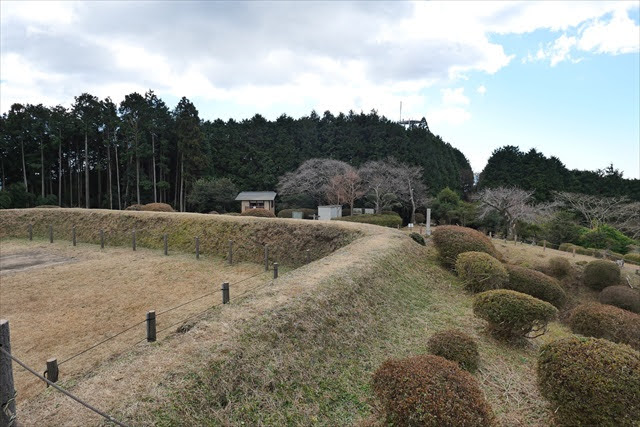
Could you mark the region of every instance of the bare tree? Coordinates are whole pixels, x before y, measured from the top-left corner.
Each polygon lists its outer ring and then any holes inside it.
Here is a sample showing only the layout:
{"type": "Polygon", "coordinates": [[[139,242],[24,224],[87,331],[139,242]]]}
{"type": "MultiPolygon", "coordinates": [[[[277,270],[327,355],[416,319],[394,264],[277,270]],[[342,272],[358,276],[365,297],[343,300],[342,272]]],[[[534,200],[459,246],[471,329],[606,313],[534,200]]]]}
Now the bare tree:
{"type": "Polygon", "coordinates": [[[483,218],[492,212],[496,212],[505,219],[507,235],[513,235],[516,224],[519,221],[538,222],[543,219],[549,217],[554,210],[555,204],[543,204],[533,205],[532,201],[533,191],[528,191],[513,187],[499,187],[491,189],[485,189],[478,193],[475,198],[479,203],[479,217],[483,218]]]}
{"type": "Polygon", "coordinates": [[[394,177],[393,181],[398,199],[406,205],[410,207],[411,211],[411,222],[415,224],[415,216],[416,208],[424,204],[427,200],[428,195],[426,186],[422,180],[423,172],[422,168],[417,166],[410,166],[399,162],[392,158],[387,161],[392,171],[394,177]]]}
{"type": "Polygon", "coordinates": [[[589,227],[595,228],[604,223],[617,216],[617,211],[629,200],[625,197],[601,197],[577,193],[559,192],[555,194],[555,201],[567,204],[574,210],[583,217],[589,227]]]}
{"type": "Polygon", "coordinates": [[[621,205],[617,207],[612,223],[615,227],[630,237],[634,239],[640,238],[640,202],[634,202],[621,205]]]}
{"type": "Polygon", "coordinates": [[[354,168],[344,162],[331,159],[317,159],[310,159],[301,164],[296,171],[287,173],[280,178],[277,188],[278,192],[282,195],[290,195],[305,194],[311,197],[319,204],[326,200],[327,192],[332,178],[338,175],[343,175],[349,170],[354,168]]]}
{"type": "Polygon", "coordinates": [[[356,170],[351,167],[343,174],[337,175],[330,179],[327,189],[327,198],[330,204],[338,204],[349,203],[352,216],[355,201],[364,195],[364,185],[360,176],[356,170]]]}
{"type": "Polygon", "coordinates": [[[396,202],[397,198],[398,189],[396,176],[393,169],[390,164],[384,161],[368,161],[359,169],[359,173],[362,178],[366,192],[374,203],[375,213],[379,214],[384,210],[389,208],[396,202]]]}

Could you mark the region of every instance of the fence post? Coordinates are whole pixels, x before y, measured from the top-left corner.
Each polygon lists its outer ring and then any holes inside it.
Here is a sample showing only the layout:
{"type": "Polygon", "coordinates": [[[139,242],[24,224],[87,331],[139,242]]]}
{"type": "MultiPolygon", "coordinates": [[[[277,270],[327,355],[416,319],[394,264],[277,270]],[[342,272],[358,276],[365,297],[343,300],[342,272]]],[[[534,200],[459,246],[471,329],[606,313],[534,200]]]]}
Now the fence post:
{"type": "Polygon", "coordinates": [[[426,227],[425,234],[428,236],[432,235],[431,234],[431,210],[429,207],[427,210],[427,216],[425,225],[426,227]]]}
{"type": "Polygon", "coordinates": [[[543,252],[546,251],[547,242],[545,239],[543,242],[543,252]]]}
{"type": "Polygon", "coordinates": [[[53,243],[53,228],[51,224],[49,227],[49,233],[50,243],[53,243]]]}
{"type": "Polygon", "coordinates": [[[168,234],[163,234],[164,254],[165,256],[168,255],[168,234]]]}
{"type": "Polygon", "coordinates": [[[56,358],[51,358],[46,361],[46,369],[45,373],[47,378],[48,379],[54,383],[58,381],[59,372],[57,360],[56,358]]]}
{"type": "Polygon", "coordinates": [[[29,224],[28,228],[29,240],[32,241],[33,239],[33,228],[32,224],[29,224]]]}
{"type": "Polygon", "coordinates": [[[228,264],[231,265],[233,264],[233,241],[231,240],[229,240],[229,245],[228,260],[228,264]]]}
{"type": "Polygon", "coordinates": [[[572,251],[573,257],[575,258],[576,251],[575,246],[572,251]]]}
{"type": "Polygon", "coordinates": [[[195,243],[196,259],[199,259],[200,255],[200,244],[199,237],[195,237],[195,243]]]}
{"type": "Polygon", "coordinates": [[[132,247],[133,251],[136,251],[136,232],[135,228],[132,232],[132,247]]]}
{"type": "Polygon", "coordinates": [[[222,300],[223,304],[228,304],[230,300],[229,287],[229,283],[227,282],[223,282],[222,287],[222,300]]]}
{"type": "MultiPolygon", "coordinates": [[[[12,361],[10,357],[3,352],[0,352],[0,410],[0,425],[5,426],[13,425],[15,423],[16,413],[15,392],[12,367],[12,361]]],[[[11,353],[9,323],[8,320],[4,319],[0,319],[0,347],[10,354],[11,353]]]]}
{"type": "Polygon", "coordinates": [[[306,252],[306,263],[309,264],[310,262],[310,249],[307,249],[306,252]]]}
{"type": "Polygon", "coordinates": [[[492,233],[493,232],[489,231],[489,238],[492,239],[492,233]]]}
{"type": "Polygon", "coordinates": [[[273,278],[276,279],[278,278],[278,264],[279,263],[275,262],[273,264],[273,278]]]}
{"type": "Polygon", "coordinates": [[[101,228],[100,233],[101,249],[104,249],[104,230],[102,229],[101,228]]]}
{"type": "Polygon", "coordinates": [[[76,228],[75,224],[72,228],[72,240],[73,246],[76,246],[76,228]]]}
{"type": "Polygon", "coordinates": [[[265,244],[264,247],[264,259],[265,271],[268,271],[269,269],[269,262],[268,245],[265,244]]]}
{"type": "Polygon", "coordinates": [[[517,243],[517,234],[514,234],[514,245],[518,244],[517,243]]]}
{"type": "Polygon", "coordinates": [[[147,342],[156,342],[156,314],[155,310],[147,312],[146,318],[147,334],[147,342]]]}

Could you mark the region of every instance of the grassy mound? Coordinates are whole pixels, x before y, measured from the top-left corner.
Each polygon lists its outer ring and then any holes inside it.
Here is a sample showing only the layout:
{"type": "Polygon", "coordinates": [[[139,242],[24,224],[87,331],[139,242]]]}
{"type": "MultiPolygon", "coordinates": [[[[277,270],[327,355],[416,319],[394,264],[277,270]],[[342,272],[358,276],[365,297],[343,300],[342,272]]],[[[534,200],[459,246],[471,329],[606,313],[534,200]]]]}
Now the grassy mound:
{"type": "Polygon", "coordinates": [[[363,215],[347,216],[348,217],[335,218],[335,220],[353,222],[370,224],[388,227],[395,228],[402,226],[402,218],[396,214],[392,215],[384,214],[379,215],[375,214],[361,214],[363,215]]]}
{"type": "Polygon", "coordinates": [[[640,351],[640,315],[613,306],[596,303],[588,303],[578,306],[573,310],[569,319],[569,324],[573,332],[587,336],[606,339],[614,342],[627,344],[640,351]]]}
{"type": "Polygon", "coordinates": [[[615,263],[611,261],[601,260],[596,260],[588,263],[584,271],[583,279],[585,284],[591,288],[597,290],[601,290],[607,287],[619,284],[621,275],[620,272],[620,267],[615,263]]]}
{"type": "Polygon", "coordinates": [[[481,252],[465,252],[458,255],[455,267],[456,272],[464,284],[466,289],[472,292],[481,292],[493,289],[502,288],[509,278],[507,271],[499,261],[487,253],[481,252]]]}
{"type": "Polygon", "coordinates": [[[630,311],[637,314],[640,314],[640,292],[632,289],[627,286],[611,286],[602,290],[599,296],[599,300],[602,304],[606,304],[618,307],[619,308],[630,311]]]}
{"type": "Polygon", "coordinates": [[[509,276],[508,283],[503,287],[519,292],[527,294],[539,299],[550,303],[557,307],[561,307],[566,300],[566,294],[557,280],[540,272],[528,268],[511,265],[506,266],[509,276]]]}
{"type": "Polygon", "coordinates": [[[542,393],[553,405],[558,423],[564,426],[637,426],[640,419],[640,400],[638,396],[640,389],[640,354],[627,346],[616,344],[600,339],[572,337],[552,342],[541,349],[538,361],[537,374],[539,386],[542,393]]]}
{"type": "Polygon", "coordinates": [[[478,346],[475,340],[469,334],[457,329],[448,329],[437,333],[431,336],[427,342],[430,353],[458,363],[464,369],[470,372],[476,372],[479,362],[479,355],[478,346]]]}
{"type": "Polygon", "coordinates": [[[523,337],[532,332],[538,333],[546,330],[547,324],[557,315],[557,309],[550,304],[528,295],[510,290],[493,290],[478,294],[474,297],[473,306],[473,313],[488,322],[490,331],[500,338],[509,340],[523,337]]]}
{"type": "Polygon", "coordinates": [[[373,388],[382,405],[389,423],[400,426],[434,426],[432,427],[460,425],[481,427],[495,425],[493,413],[473,376],[463,370],[456,364],[438,356],[430,355],[422,355],[401,359],[386,360],[373,375],[373,388]]]}
{"type": "Polygon", "coordinates": [[[497,251],[488,237],[476,230],[464,227],[456,226],[439,226],[434,230],[433,239],[435,245],[439,253],[441,262],[448,268],[454,268],[458,255],[464,252],[484,252],[494,257],[498,257],[497,251]]]}

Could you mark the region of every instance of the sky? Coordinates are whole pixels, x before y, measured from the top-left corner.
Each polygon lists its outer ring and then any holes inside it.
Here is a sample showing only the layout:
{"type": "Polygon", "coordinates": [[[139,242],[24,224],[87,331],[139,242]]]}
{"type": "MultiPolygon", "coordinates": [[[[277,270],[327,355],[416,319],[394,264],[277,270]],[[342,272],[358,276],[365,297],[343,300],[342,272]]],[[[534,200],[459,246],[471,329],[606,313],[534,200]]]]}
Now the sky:
{"type": "Polygon", "coordinates": [[[600,170],[612,164],[628,178],[640,178],[640,1],[614,2],[458,2],[196,2],[146,1],[36,2],[1,0],[0,5],[0,112],[6,112],[14,102],[71,106],[75,96],[85,92],[120,103],[127,93],[153,90],[172,108],[183,95],[195,103],[202,119],[244,119],[259,114],[271,120],[283,114],[298,118],[316,112],[376,111],[392,120],[405,119],[426,118],[430,129],[466,155],[474,171],[481,172],[494,149],[511,144],[526,152],[532,148],[557,157],[570,169],[600,170]]]}

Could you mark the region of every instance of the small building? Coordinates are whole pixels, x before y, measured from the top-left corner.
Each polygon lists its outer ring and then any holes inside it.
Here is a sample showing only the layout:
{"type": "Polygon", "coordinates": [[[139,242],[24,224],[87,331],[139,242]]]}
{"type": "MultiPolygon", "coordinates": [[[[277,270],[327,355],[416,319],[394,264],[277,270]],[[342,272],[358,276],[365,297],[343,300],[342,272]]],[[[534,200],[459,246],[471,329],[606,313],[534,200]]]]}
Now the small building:
{"type": "Polygon", "coordinates": [[[264,192],[243,192],[239,193],[235,200],[237,201],[241,201],[241,212],[253,209],[265,209],[270,211],[275,214],[275,198],[278,193],[266,191],[264,192]]]}
{"type": "Polygon", "coordinates": [[[342,205],[328,205],[324,206],[318,206],[318,220],[330,220],[334,218],[338,218],[342,217],[342,205]]]}

